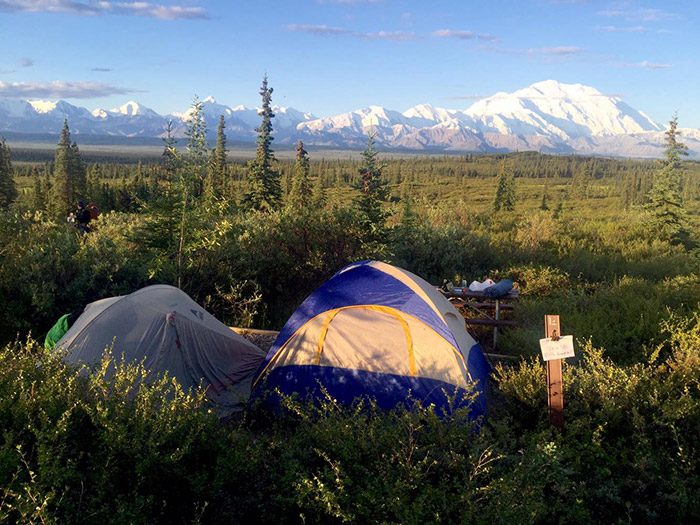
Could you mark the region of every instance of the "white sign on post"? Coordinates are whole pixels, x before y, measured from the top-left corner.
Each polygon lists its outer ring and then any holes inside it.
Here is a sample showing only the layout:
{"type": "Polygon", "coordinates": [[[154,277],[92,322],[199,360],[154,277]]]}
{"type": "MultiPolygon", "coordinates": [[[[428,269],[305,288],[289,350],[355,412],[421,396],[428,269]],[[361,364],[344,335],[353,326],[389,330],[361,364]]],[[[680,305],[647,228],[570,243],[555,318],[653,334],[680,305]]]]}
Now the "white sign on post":
{"type": "Polygon", "coordinates": [[[540,345],[543,358],[544,361],[548,361],[557,359],[561,359],[574,356],[573,335],[561,336],[558,340],[554,341],[550,338],[540,339],[540,345]]]}

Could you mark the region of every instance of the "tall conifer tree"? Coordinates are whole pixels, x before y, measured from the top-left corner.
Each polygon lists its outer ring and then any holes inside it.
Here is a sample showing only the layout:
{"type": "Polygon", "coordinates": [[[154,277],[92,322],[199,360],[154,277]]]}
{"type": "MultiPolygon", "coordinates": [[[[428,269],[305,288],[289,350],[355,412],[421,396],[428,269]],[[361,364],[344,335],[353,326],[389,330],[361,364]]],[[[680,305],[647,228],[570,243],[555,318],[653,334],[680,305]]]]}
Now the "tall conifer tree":
{"type": "Polygon", "coordinates": [[[310,163],[307,151],[305,149],[302,141],[299,141],[296,146],[296,155],[290,193],[288,199],[291,206],[303,208],[308,207],[311,201],[311,184],[309,176],[310,168],[310,163]]]}
{"type": "Polygon", "coordinates": [[[166,185],[170,189],[174,180],[177,169],[180,163],[180,159],[176,147],[177,142],[173,134],[173,124],[170,119],[167,124],[165,137],[163,138],[164,148],[161,158],[162,158],[162,168],[166,185]]]}
{"type": "Polygon", "coordinates": [[[504,158],[500,166],[497,186],[494,199],[494,211],[498,212],[499,210],[510,211],[514,210],[516,198],[514,174],[511,166],[504,158]]]}
{"type": "Polygon", "coordinates": [[[268,87],[267,75],[265,75],[261,86],[260,94],[262,98],[262,106],[259,112],[261,116],[261,125],[256,130],[258,134],[257,138],[256,157],[247,165],[249,188],[243,199],[244,204],[252,209],[261,210],[268,210],[277,208],[280,204],[281,193],[280,176],[274,165],[276,161],[271,145],[273,140],[272,133],[273,129],[272,120],[275,116],[272,110],[271,97],[273,92],[273,88],[268,87]]]}
{"type": "Polygon", "coordinates": [[[187,191],[190,196],[198,197],[202,195],[207,174],[207,162],[209,153],[206,136],[207,131],[203,111],[203,103],[195,96],[191,109],[189,122],[185,133],[187,140],[187,153],[185,157],[185,170],[182,174],[183,178],[182,182],[188,185],[187,191]]]}
{"type": "Polygon", "coordinates": [[[226,184],[226,171],[227,167],[226,158],[227,151],[226,147],[225,118],[221,115],[219,121],[217,132],[217,139],[215,148],[212,151],[211,159],[208,171],[206,190],[209,195],[216,197],[222,197],[226,184]]]}
{"type": "Polygon", "coordinates": [[[375,230],[383,230],[387,216],[381,204],[387,200],[388,194],[387,183],[382,174],[383,166],[378,163],[377,157],[378,153],[375,148],[374,134],[372,132],[368,137],[366,149],[362,152],[362,163],[359,169],[360,180],[354,187],[360,191],[360,195],[355,200],[356,205],[362,215],[365,225],[375,230]]]}
{"type": "Polygon", "coordinates": [[[13,169],[11,161],[11,153],[9,148],[6,144],[4,137],[0,142],[0,209],[8,208],[12,202],[17,198],[17,191],[14,179],[13,169]]]}
{"type": "Polygon", "coordinates": [[[77,200],[86,197],[78,192],[85,191],[85,171],[77,144],[71,143],[69,126],[66,118],[61,132],[55,155],[53,182],[51,186],[49,209],[52,214],[58,217],[64,216],[75,207],[77,200]]]}
{"type": "Polygon", "coordinates": [[[649,201],[647,206],[652,215],[653,225],[664,235],[671,240],[684,242],[687,237],[687,219],[682,196],[682,157],[688,154],[688,147],[678,140],[679,135],[677,115],[674,115],[665,134],[665,157],[658,172],[654,175],[653,184],[649,192],[649,201]]]}

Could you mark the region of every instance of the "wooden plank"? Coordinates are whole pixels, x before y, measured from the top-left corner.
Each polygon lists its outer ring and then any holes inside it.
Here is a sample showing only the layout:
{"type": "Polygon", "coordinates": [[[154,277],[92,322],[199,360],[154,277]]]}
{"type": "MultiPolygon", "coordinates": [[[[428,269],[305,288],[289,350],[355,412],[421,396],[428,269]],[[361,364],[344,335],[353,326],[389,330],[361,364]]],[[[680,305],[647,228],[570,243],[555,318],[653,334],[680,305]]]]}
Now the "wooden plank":
{"type": "MultiPolygon", "coordinates": [[[[562,359],[554,359],[546,362],[547,368],[548,402],[550,421],[552,425],[559,429],[563,428],[564,420],[563,378],[562,369],[562,359]]],[[[561,335],[559,315],[545,315],[545,335],[547,338],[558,337],[561,335]]]]}
{"type": "Polygon", "coordinates": [[[475,319],[465,318],[465,323],[475,325],[493,326],[500,327],[509,327],[516,326],[516,321],[512,320],[507,320],[483,319],[473,318],[475,319]]]}
{"type": "MultiPolygon", "coordinates": [[[[450,301],[452,305],[460,307],[463,306],[467,306],[475,308],[490,309],[495,309],[495,301],[492,303],[470,301],[466,301],[462,299],[457,299],[450,301]]],[[[512,310],[515,308],[515,304],[505,303],[501,303],[500,306],[501,310],[512,310]]]]}

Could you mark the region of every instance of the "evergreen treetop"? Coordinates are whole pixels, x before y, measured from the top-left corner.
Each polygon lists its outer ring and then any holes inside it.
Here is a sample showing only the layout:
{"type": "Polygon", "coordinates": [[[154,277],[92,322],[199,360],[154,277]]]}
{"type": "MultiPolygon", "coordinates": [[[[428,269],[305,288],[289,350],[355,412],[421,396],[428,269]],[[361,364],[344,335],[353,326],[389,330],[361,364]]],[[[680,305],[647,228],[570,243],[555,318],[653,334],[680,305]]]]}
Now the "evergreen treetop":
{"type": "Polygon", "coordinates": [[[355,200],[355,204],[362,215],[365,226],[377,230],[383,230],[388,215],[381,204],[388,199],[388,190],[387,183],[382,174],[383,166],[379,164],[377,159],[378,153],[375,147],[375,135],[371,132],[368,136],[367,145],[362,154],[362,163],[359,169],[360,178],[355,187],[361,192],[355,200]]]}
{"type": "MultiPolygon", "coordinates": [[[[17,198],[17,191],[14,179],[14,175],[11,160],[11,153],[9,147],[7,146],[4,137],[0,141],[0,209],[7,209],[13,201],[17,198]]],[[[35,180],[39,179],[36,176],[35,180]]]]}
{"type": "Polygon", "coordinates": [[[69,126],[66,118],[61,132],[55,155],[53,182],[51,186],[49,209],[52,214],[59,218],[63,217],[76,206],[78,200],[85,198],[86,180],[85,170],[77,144],[71,143],[69,126]]]}
{"type": "Polygon", "coordinates": [[[262,106],[259,112],[261,119],[261,124],[256,130],[257,134],[255,158],[248,163],[248,176],[249,188],[244,197],[244,202],[249,208],[257,210],[269,210],[279,207],[281,198],[280,174],[274,167],[276,160],[271,145],[273,140],[272,133],[273,129],[272,120],[275,116],[272,110],[272,98],[273,88],[268,87],[267,75],[265,75],[262,82],[260,93],[262,100],[262,106]]]}
{"type": "Polygon", "coordinates": [[[299,141],[296,146],[296,154],[291,189],[289,196],[289,204],[296,207],[306,208],[310,204],[312,195],[311,192],[311,184],[309,176],[310,168],[310,163],[307,151],[305,150],[303,142],[299,141]]]}
{"type": "Polygon", "coordinates": [[[221,114],[217,130],[217,136],[216,145],[212,152],[205,189],[208,194],[215,197],[220,197],[223,195],[226,182],[226,157],[227,153],[225,127],[225,118],[221,114]]]}
{"type": "Polygon", "coordinates": [[[495,194],[493,207],[496,212],[501,210],[508,211],[512,211],[515,207],[516,196],[515,191],[515,181],[512,166],[504,158],[500,164],[497,187],[495,194]]]}
{"type": "Polygon", "coordinates": [[[652,225],[657,228],[662,236],[674,242],[688,243],[687,219],[682,196],[682,185],[681,178],[683,167],[681,157],[687,154],[687,146],[679,141],[679,137],[677,115],[674,115],[665,134],[665,144],[664,159],[661,164],[659,171],[655,174],[653,183],[649,192],[647,208],[652,214],[652,225]]]}

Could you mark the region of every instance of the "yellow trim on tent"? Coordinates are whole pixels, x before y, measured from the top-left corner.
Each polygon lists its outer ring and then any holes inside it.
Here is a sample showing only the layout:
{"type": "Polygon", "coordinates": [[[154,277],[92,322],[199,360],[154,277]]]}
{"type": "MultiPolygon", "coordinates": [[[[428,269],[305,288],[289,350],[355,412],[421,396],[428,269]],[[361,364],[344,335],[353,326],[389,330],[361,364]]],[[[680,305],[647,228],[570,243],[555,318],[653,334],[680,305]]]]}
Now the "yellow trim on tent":
{"type": "Polygon", "coordinates": [[[325,341],[325,337],[330,324],[335,316],[342,310],[340,309],[333,310],[327,311],[328,315],[322,326],[319,336],[319,338],[315,360],[314,360],[316,365],[320,365],[321,355],[323,350],[323,346],[325,341]]]}
{"type": "Polygon", "coordinates": [[[295,337],[310,323],[319,317],[333,312],[325,322],[322,331],[322,337],[317,348],[317,366],[320,362],[320,355],[325,337],[328,326],[339,311],[353,308],[358,309],[362,308],[387,313],[399,319],[402,324],[409,348],[409,370],[412,376],[416,375],[414,353],[410,328],[402,316],[408,317],[421,323],[434,332],[448,343],[453,352],[462,363],[467,376],[471,382],[472,380],[465,359],[460,350],[457,348],[441,334],[423,320],[411,315],[397,309],[380,305],[368,304],[364,305],[353,305],[325,311],[309,319],[296,330],[280,347],[253,383],[253,387],[256,386],[260,379],[265,375],[268,370],[277,360],[282,352],[295,337]]]}
{"type": "Polygon", "coordinates": [[[337,314],[344,310],[357,309],[364,309],[376,311],[387,314],[398,320],[401,325],[405,335],[408,352],[409,366],[409,372],[411,376],[416,376],[416,369],[414,352],[412,335],[408,324],[402,315],[408,315],[394,308],[378,305],[352,305],[328,311],[329,314],[322,327],[319,337],[315,362],[316,365],[320,365],[321,356],[326,335],[330,324],[337,314]]]}

